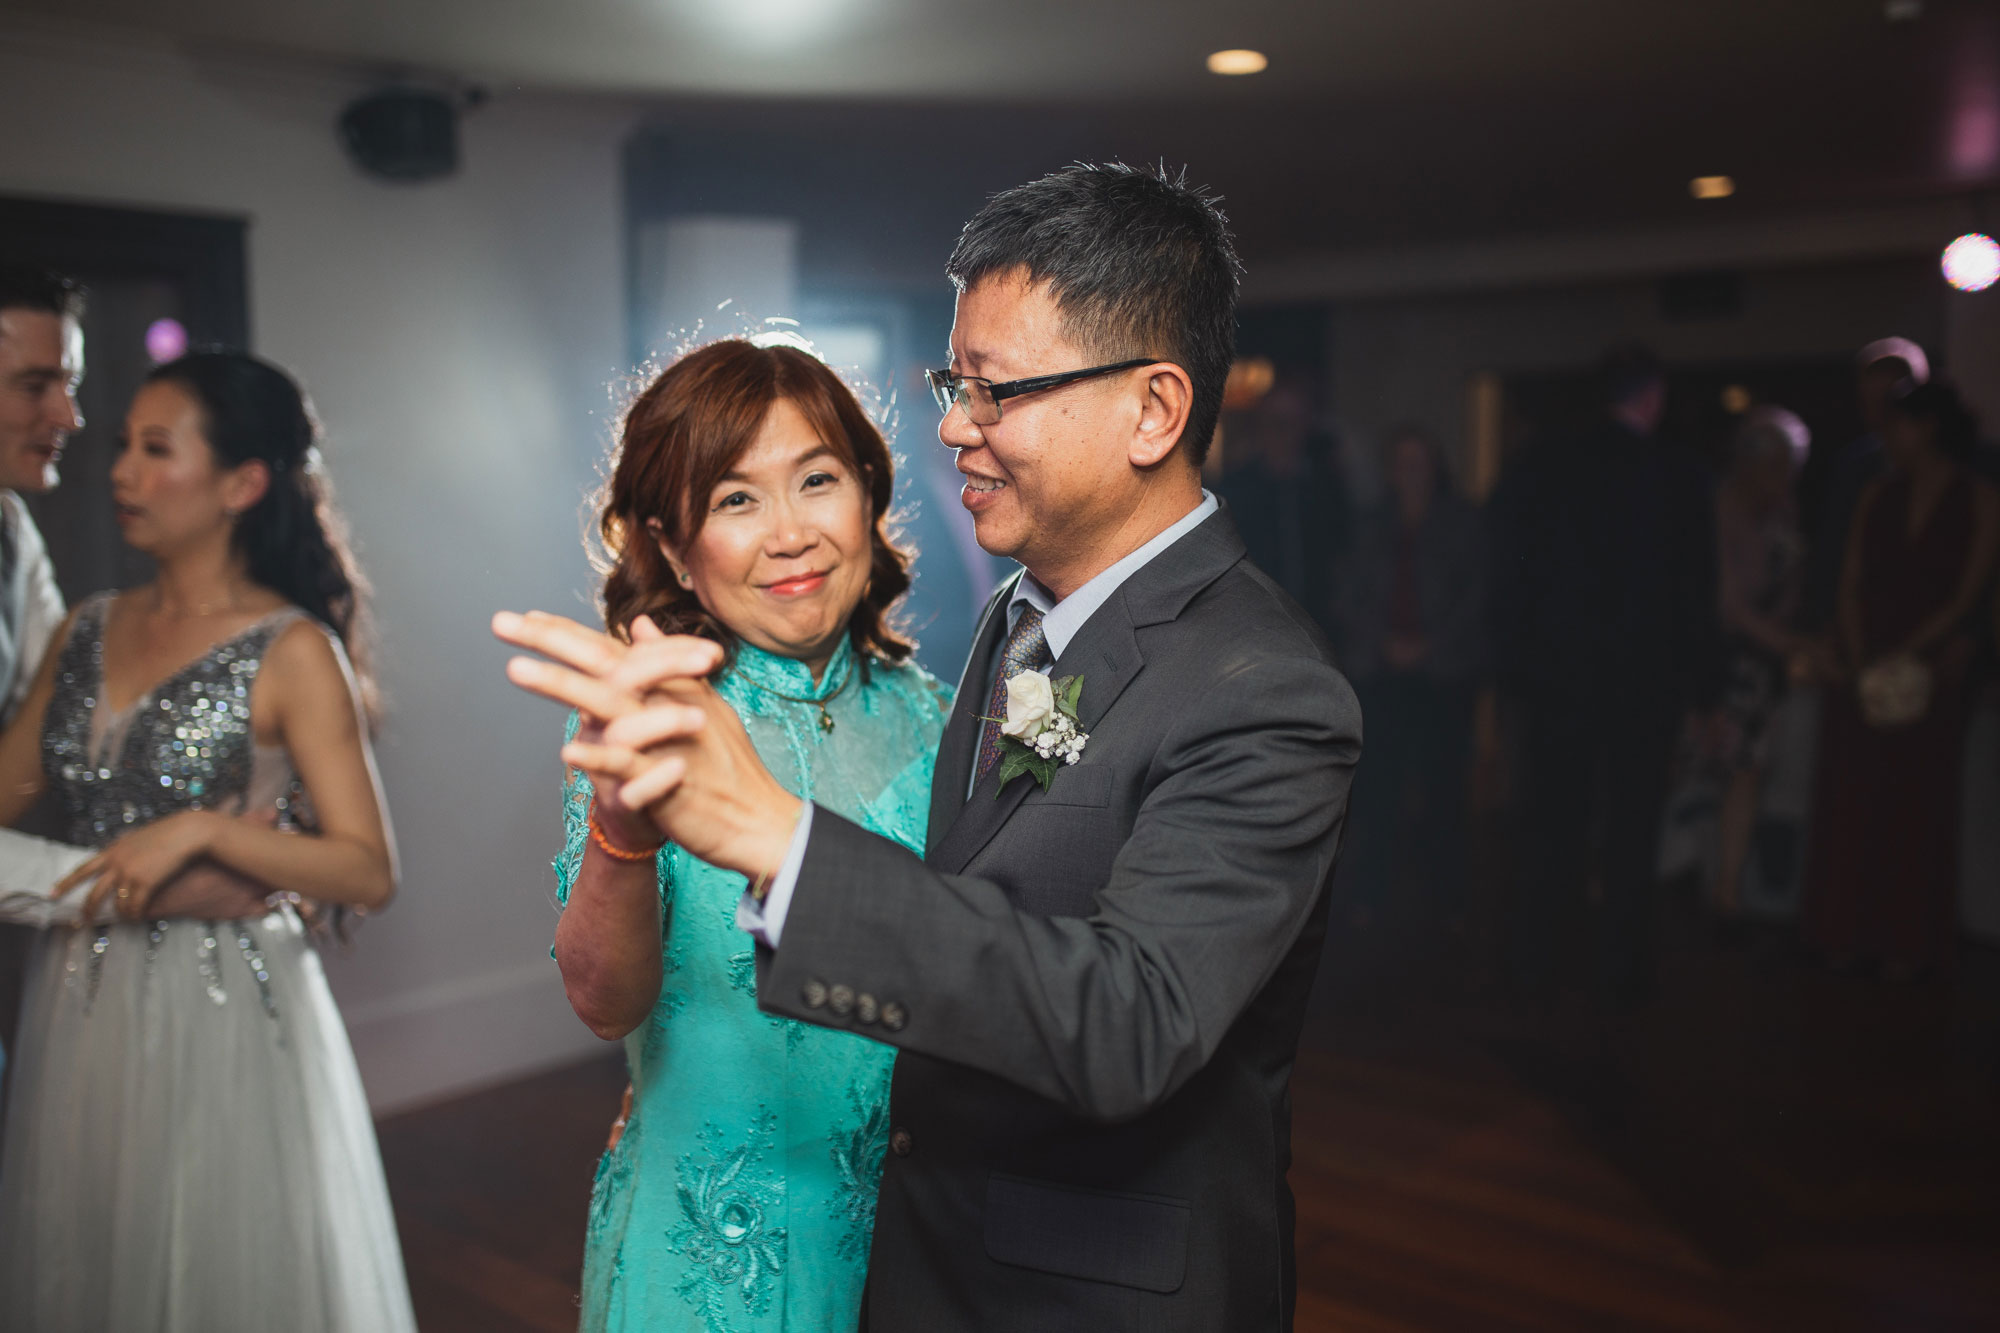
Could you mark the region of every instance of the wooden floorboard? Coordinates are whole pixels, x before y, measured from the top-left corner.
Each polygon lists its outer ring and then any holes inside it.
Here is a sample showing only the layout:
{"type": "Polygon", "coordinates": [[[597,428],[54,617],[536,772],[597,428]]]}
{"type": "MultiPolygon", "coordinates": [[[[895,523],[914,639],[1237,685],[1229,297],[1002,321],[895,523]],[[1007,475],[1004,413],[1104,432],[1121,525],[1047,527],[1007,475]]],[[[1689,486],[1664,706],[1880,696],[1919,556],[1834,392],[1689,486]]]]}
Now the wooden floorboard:
{"type": "MultiPolygon", "coordinates": [[[[1635,1021],[1606,1025],[1574,1002],[1525,1012],[1465,988],[1462,956],[1416,945],[1417,960],[1385,969],[1360,953],[1388,945],[1335,940],[1294,1082],[1300,1333],[1566,1333],[1571,1330],[1689,1333],[2000,1329],[2000,958],[1974,953],[1954,980],[1907,988],[1826,975],[1793,956],[1778,933],[1726,945],[1670,922],[1662,999],[1635,1021]]],[[[585,1215],[597,1157],[624,1084],[619,1058],[611,1056],[381,1122],[381,1139],[421,1326],[428,1333],[549,1333],[574,1328],[585,1215]]]]}

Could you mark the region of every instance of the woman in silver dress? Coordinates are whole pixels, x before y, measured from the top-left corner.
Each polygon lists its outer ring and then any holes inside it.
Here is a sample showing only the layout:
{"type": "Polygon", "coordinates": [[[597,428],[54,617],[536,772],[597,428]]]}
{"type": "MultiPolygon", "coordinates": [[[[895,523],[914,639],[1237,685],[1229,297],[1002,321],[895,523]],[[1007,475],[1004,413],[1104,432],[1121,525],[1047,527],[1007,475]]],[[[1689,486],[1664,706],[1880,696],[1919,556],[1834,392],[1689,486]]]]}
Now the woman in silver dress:
{"type": "Polygon", "coordinates": [[[123,536],[159,566],[152,584],[84,601],[63,626],[18,720],[0,741],[0,822],[13,822],[46,790],[54,795],[69,840],[98,850],[73,877],[89,894],[82,927],[46,931],[31,957],[0,1182],[0,1330],[266,1330],[395,1333],[415,1327],[372,1125],[344,1030],[296,905],[304,899],[333,914],[380,909],[395,890],[394,846],[369,745],[365,677],[354,668],[363,590],[328,504],[311,415],[296,385],[279,370],[242,354],[201,353],[158,368],[133,402],[112,481],[123,536]]]}

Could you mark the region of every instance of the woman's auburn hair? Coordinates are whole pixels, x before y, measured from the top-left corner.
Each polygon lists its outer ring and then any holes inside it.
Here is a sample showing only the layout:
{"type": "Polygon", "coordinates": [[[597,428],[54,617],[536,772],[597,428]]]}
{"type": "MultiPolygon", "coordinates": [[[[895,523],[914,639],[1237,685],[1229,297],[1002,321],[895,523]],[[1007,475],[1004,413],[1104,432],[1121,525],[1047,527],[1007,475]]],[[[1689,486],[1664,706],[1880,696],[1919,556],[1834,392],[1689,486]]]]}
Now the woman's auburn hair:
{"type": "Polygon", "coordinates": [[[611,460],[610,475],[598,494],[594,563],[603,577],[602,610],[608,631],[628,640],[632,621],[645,615],[667,634],[694,634],[719,642],[734,655],[738,637],[701,604],[692,588],[682,587],[646,524],[656,519],[670,547],[686,552],[707,518],[707,496],[749,449],[774,404],[788,400],[866,488],[872,511],[870,577],[848,624],[854,649],[887,662],[903,662],[916,647],[896,623],[896,605],[909,588],[913,551],[899,543],[892,524],[893,462],[885,437],[846,384],[818,358],[792,345],[761,346],[745,338],[726,338],[707,343],[680,356],[639,393],[627,409],[611,460]]]}

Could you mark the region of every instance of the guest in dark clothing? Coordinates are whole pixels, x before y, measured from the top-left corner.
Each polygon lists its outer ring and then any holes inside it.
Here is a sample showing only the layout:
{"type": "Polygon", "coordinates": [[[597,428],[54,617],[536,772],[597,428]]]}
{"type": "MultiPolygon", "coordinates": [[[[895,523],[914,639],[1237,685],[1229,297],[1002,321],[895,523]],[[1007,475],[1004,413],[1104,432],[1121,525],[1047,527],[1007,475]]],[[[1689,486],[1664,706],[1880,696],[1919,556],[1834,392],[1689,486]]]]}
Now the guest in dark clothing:
{"type": "Polygon", "coordinates": [[[1339,584],[1336,621],[1345,647],[1343,660],[1361,698],[1371,746],[1371,772],[1355,786],[1352,842],[1340,877],[1350,887],[1357,925],[1376,914],[1398,875],[1398,848],[1409,850],[1433,902],[1448,915],[1458,912],[1465,885],[1466,792],[1474,690],[1484,661],[1484,561],[1478,511],[1455,490],[1434,441],[1418,429],[1403,429],[1391,434],[1387,456],[1390,502],[1361,520],[1339,584]],[[1418,800],[1415,819],[1405,819],[1413,786],[1418,800]]]}
{"type": "Polygon", "coordinates": [[[1230,509],[1252,562],[1326,626],[1334,567],[1345,549],[1349,510],[1346,489],[1333,462],[1331,441],[1314,429],[1310,394],[1300,382],[1280,380],[1262,399],[1241,430],[1231,432],[1224,444],[1225,466],[1215,489],[1230,509]]]}
{"type": "Polygon", "coordinates": [[[1929,362],[1921,347],[1906,338],[1890,337],[1867,344],[1856,357],[1856,395],[1865,433],[1845,445],[1827,465],[1810,536],[1801,611],[1802,628],[1827,638],[1830,651],[1848,540],[1856,507],[1865,488],[1885,471],[1884,438],[1894,398],[1900,391],[1926,383],[1930,379],[1929,362]]]}
{"type": "Polygon", "coordinates": [[[1532,448],[1500,480],[1490,514],[1493,622],[1500,680],[1522,725],[1523,849],[1509,915],[1509,970],[1517,986],[1535,994],[1554,982],[1558,941],[1592,878],[1592,830],[1601,833],[1595,866],[1602,895],[1592,959],[1599,998],[1623,1008],[1643,1002],[1652,984],[1651,915],[1658,833],[1672,749],[1689,705],[1712,706],[1720,692],[1716,549],[1710,479],[1695,458],[1655,438],[1665,405],[1665,373],[1648,351],[1630,347],[1610,354],[1601,368],[1606,417],[1596,428],[1532,448]]]}
{"type": "Polygon", "coordinates": [[[1968,710],[1967,678],[1981,604],[2000,544],[2000,496],[1964,465],[1975,444],[1975,424],[1948,385],[1913,386],[1893,404],[1883,433],[1888,470],[1862,492],[1847,542],[1837,629],[1844,679],[1827,697],[1805,915],[1806,939],[1834,962],[1881,961],[1892,976],[1908,976],[1949,963],[1954,935],[1962,753],[1968,710]]]}

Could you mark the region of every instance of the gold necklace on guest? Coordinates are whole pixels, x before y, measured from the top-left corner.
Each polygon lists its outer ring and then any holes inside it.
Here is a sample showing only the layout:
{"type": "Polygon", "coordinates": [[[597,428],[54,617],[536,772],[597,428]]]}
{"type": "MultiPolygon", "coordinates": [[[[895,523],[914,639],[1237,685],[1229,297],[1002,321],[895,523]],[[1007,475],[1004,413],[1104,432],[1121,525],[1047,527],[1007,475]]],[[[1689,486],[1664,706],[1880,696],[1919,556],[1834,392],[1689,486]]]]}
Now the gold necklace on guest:
{"type": "Polygon", "coordinates": [[[756,688],[773,697],[790,703],[815,706],[819,711],[818,725],[823,733],[831,733],[837,724],[826,706],[845,689],[854,673],[851,668],[837,686],[819,698],[790,696],[765,685],[746,674],[742,677],[756,688]]]}

